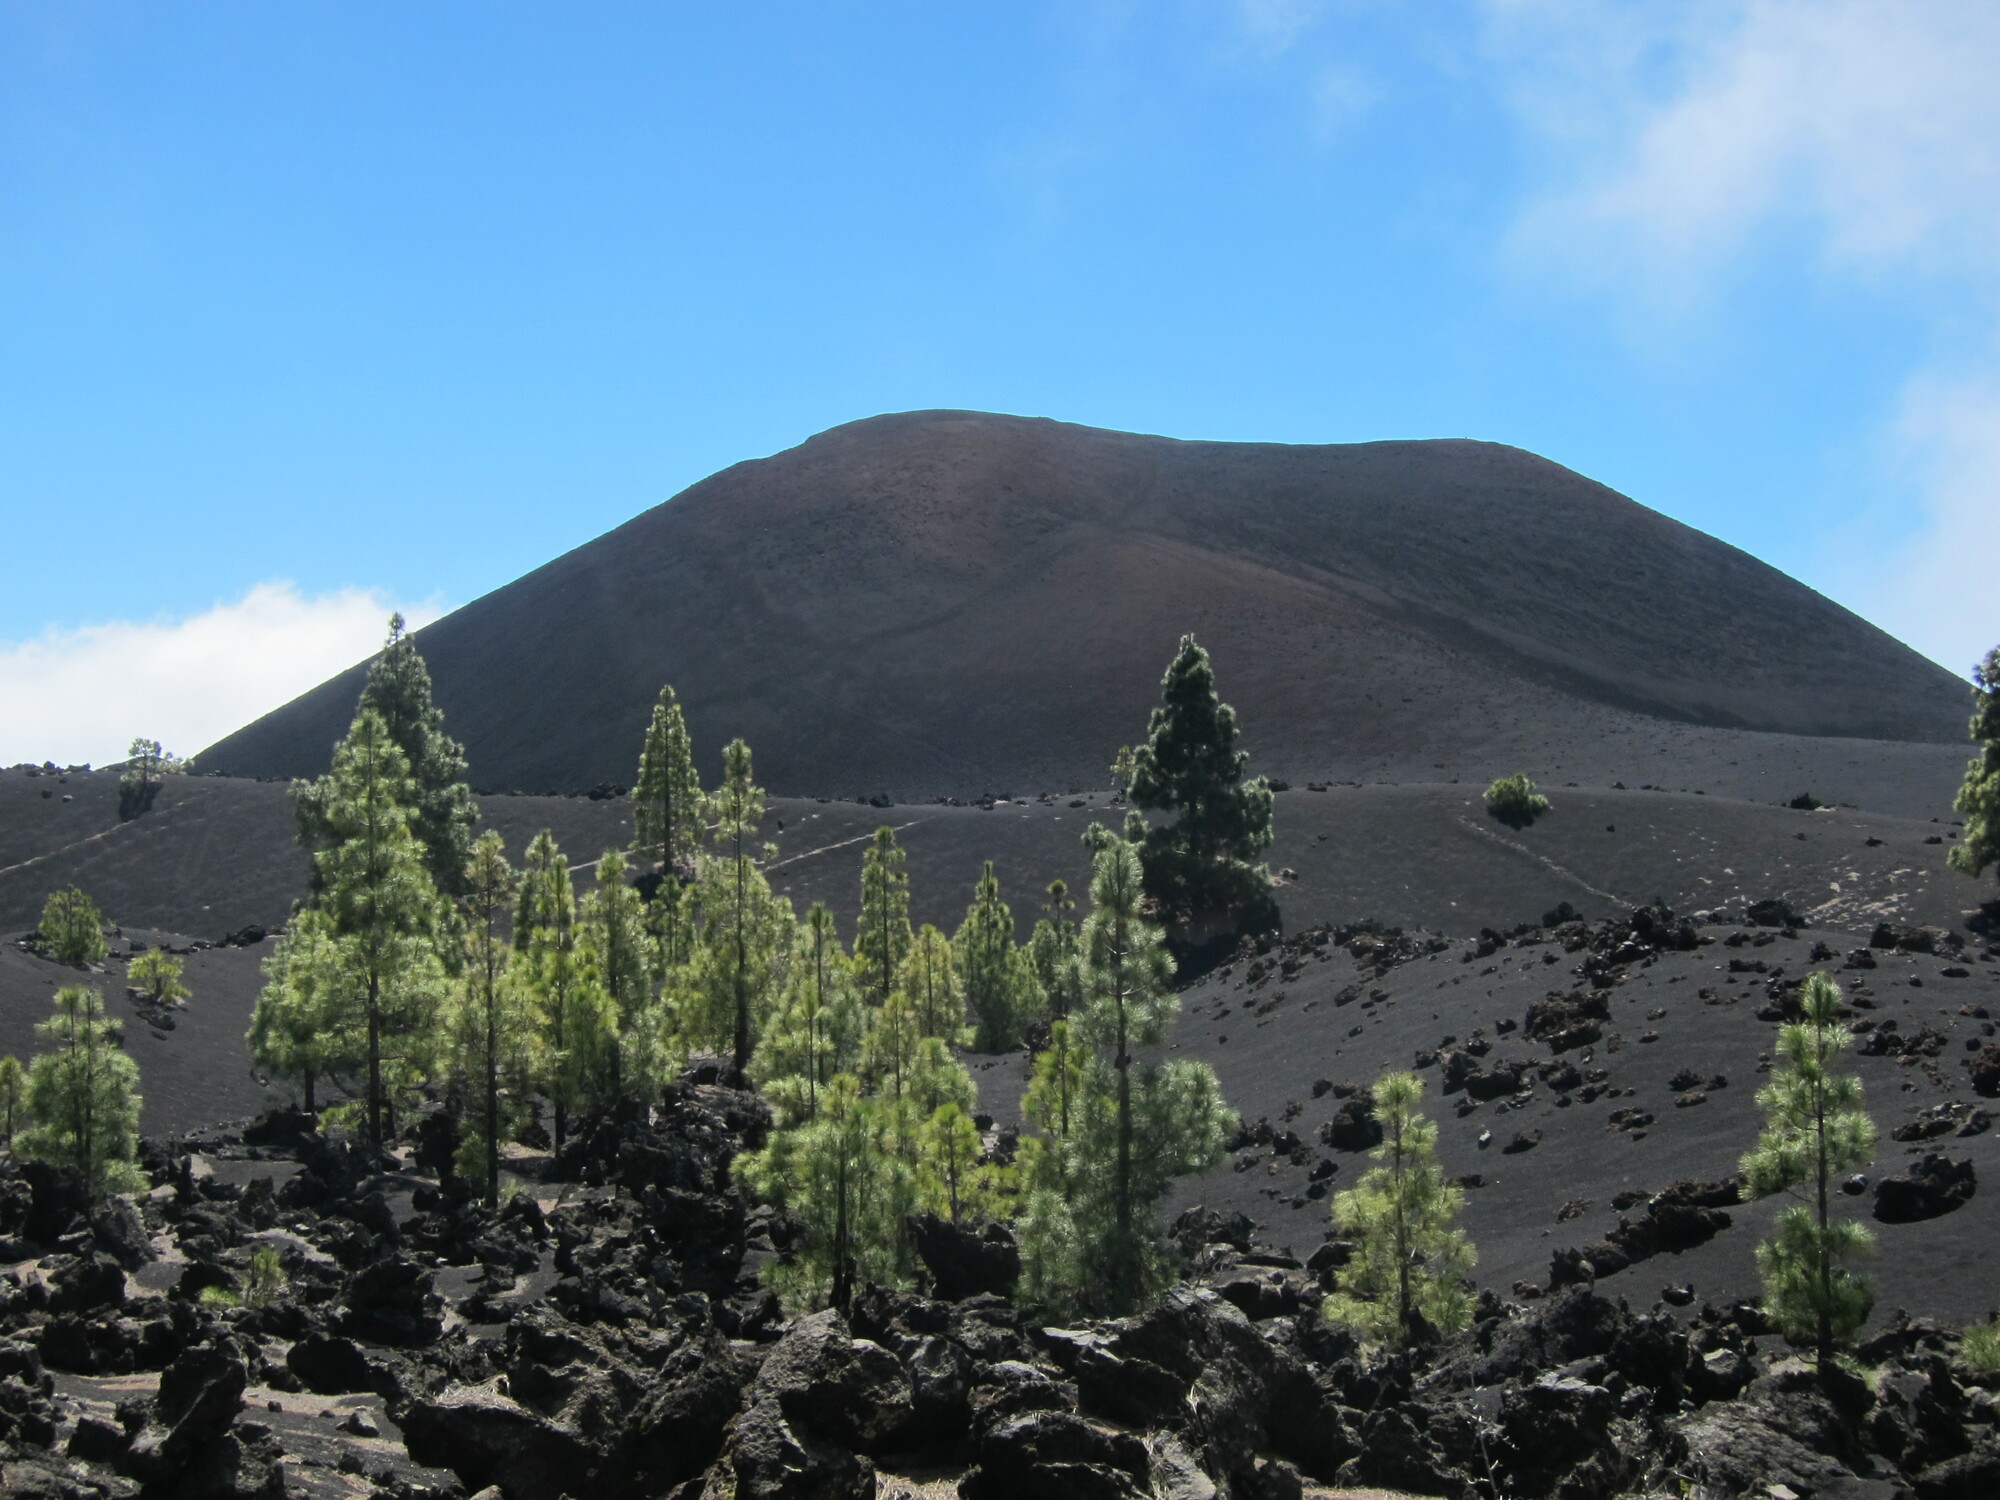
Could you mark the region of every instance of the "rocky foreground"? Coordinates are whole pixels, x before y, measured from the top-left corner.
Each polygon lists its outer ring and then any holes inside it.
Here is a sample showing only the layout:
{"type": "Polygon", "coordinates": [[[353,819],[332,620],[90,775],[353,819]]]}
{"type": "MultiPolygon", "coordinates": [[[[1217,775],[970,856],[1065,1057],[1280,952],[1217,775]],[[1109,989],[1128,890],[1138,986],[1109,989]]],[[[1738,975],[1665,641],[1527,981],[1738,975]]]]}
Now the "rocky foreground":
{"type": "Polygon", "coordinates": [[[1334,1486],[1376,1486],[1436,1496],[1790,1495],[1802,1500],[1985,1500],[2000,1493],[1999,1381],[1963,1364],[1954,1333],[1906,1322],[1875,1338],[1825,1388],[1749,1306],[1633,1309],[1581,1283],[1482,1298],[1471,1331],[1417,1355],[1370,1354],[1316,1315],[1319,1288],[1342,1253],[1331,1243],[1305,1263],[1261,1247],[1247,1218],[1190,1211],[1174,1227],[1191,1276],[1136,1318],[1052,1329],[1021,1313],[1006,1296],[1016,1262],[1005,1232],[921,1223],[924,1294],[867,1289],[851,1311],[786,1320],[758,1273],[787,1244],[788,1224],[733,1190],[729,1166],[767,1127],[762,1102],[692,1074],[653,1107],[630,1100],[554,1153],[517,1162],[530,1186],[492,1214],[437,1170],[453,1145],[444,1115],[417,1121],[387,1172],[290,1112],[196,1139],[147,1144],[151,1192],[90,1208],[73,1177],[35,1163],[0,1167],[0,1485],[7,1495],[350,1496],[726,1500],[844,1500],[910,1494],[1045,1500],[1285,1500],[1334,1486]],[[284,1285],[266,1295],[251,1267],[259,1251],[276,1250],[284,1285]]]}

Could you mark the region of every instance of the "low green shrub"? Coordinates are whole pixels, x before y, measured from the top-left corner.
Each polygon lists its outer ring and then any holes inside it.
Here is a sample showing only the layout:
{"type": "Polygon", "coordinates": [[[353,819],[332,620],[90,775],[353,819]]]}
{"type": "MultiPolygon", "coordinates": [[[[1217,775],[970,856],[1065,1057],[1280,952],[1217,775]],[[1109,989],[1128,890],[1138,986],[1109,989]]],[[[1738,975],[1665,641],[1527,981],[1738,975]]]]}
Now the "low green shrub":
{"type": "Polygon", "coordinates": [[[1984,1375],[2000,1374],[2000,1321],[1990,1321],[1967,1327],[1962,1334],[1960,1353],[1965,1362],[1984,1375]]]}
{"type": "Polygon", "coordinates": [[[1525,826],[1550,807],[1549,800],[1537,791],[1535,784],[1524,772],[1495,779],[1485,790],[1484,798],[1490,813],[1511,826],[1525,826]]]}

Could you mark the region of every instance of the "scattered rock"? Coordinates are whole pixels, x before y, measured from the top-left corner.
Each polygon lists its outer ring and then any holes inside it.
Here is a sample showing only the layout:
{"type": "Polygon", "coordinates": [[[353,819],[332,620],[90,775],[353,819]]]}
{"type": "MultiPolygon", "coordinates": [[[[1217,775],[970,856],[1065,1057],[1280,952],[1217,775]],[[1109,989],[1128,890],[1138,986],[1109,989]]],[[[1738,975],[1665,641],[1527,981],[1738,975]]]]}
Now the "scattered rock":
{"type": "Polygon", "coordinates": [[[1873,1215],[1886,1224],[1916,1222],[1938,1217],[1964,1206],[1976,1193],[1976,1172],[1970,1160],[1954,1160],[1940,1154],[1927,1154],[1900,1176],[1883,1178],[1876,1183],[1873,1215]]]}

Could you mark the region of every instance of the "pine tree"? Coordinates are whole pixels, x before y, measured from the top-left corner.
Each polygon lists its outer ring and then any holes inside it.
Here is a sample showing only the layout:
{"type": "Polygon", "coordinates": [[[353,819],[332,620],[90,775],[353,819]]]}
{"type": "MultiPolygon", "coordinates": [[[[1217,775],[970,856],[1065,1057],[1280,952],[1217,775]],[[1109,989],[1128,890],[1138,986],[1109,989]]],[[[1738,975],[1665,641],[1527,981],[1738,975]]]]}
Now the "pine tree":
{"type": "Polygon", "coordinates": [[[899,988],[906,998],[920,1037],[940,1037],[957,1046],[969,1045],[970,1035],[965,1023],[965,1001],[956,955],[949,939],[935,926],[927,923],[913,940],[899,976],[899,988]]]}
{"type": "Polygon", "coordinates": [[[35,1028],[53,1047],[33,1060],[27,1082],[27,1111],[34,1124],[16,1136],[18,1154],[78,1169],[92,1193],[139,1189],[146,1181],[134,1162],[140,1101],[138,1067],[118,1046],[96,990],[71,985],[57,991],[54,1016],[35,1028]]]}
{"type": "Polygon", "coordinates": [[[881,1104],[865,1096],[856,1077],[841,1073],[829,1082],[814,1118],[795,1127],[774,1131],[768,1147],[739,1159],[742,1175],[761,1198],[790,1213],[802,1227],[801,1243],[793,1260],[774,1269],[773,1280],[789,1305],[800,1308],[822,1300],[843,1311],[864,1282],[893,1284],[898,1280],[902,1208],[910,1197],[907,1164],[886,1146],[881,1104]]]}
{"type": "Polygon", "coordinates": [[[143,991],[151,1005],[161,1008],[190,999],[193,991],[183,982],[184,964],[182,959],[159,948],[152,948],[136,956],[129,965],[128,980],[132,986],[143,991]]]}
{"type": "Polygon", "coordinates": [[[261,965],[265,982],[257,998],[246,1039],[254,1065],[274,1075],[296,1079],[301,1084],[303,1108],[309,1113],[318,1112],[318,1082],[366,1066],[365,1027],[357,998],[364,986],[355,969],[353,945],[337,940],[329,914],[309,906],[295,912],[273,953],[261,965]]]}
{"type": "Polygon", "coordinates": [[[1127,795],[1134,811],[1128,815],[1126,837],[1140,844],[1146,892],[1174,922],[1196,923],[1222,916],[1258,917],[1270,908],[1268,869],[1248,862],[1272,841],[1272,796],[1266,780],[1242,781],[1248,753],[1237,750],[1238,727],[1234,711],[1219,701],[1207,653],[1188,635],[1163,677],[1163,703],[1151,713],[1148,742],[1135,751],[1127,795]],[[1174,823],[1150,827],[1143,811],[1177,812],[1174,823]]]}
{"type": "Polygon", "coordinates": [[[925,1206],[956,1224],[981,1195],[982,1142],[974,1121],[958,1103],[947,1103],[937,1108],[924,1124],[921,1143],[921,1179],[925,1206]]]}
{"type": "Polygon", "coordinates": [[[1380,1077],[1372,1093],[1384,1139],[1372,1154],[1377,1162],[1352,1189],[1334,1195],[1333,1216],[1340,1233],[1354,1242],[1352,1258],[1339,1274],[1338,1290],[1326,1303],[1326,1317],[1346,1323],[1376,1341],[1402,1346],[1430,1331],[1454,1333],[1469,1323],[1471,1303],[1465,1282],[1476,1257],[1468,1237],[1453,1225],[1464,1204],[1463,1190],[1444,1176],[1435,1159],[1436,1125],[1415,1111],[1424,1085],[1413,1072],[1389,1072],[1380,1077]]]}
{"type": "Polygon", "coordinates": [[[711,1028],[726,1011],[732,1070],[741,1077],[747,1069],[754,1043],[753,1021],[790,945],[790,906],[773,897],[756,859],[756,838],[765,808],[763,790],[755,784],[750,746],[738,738],[725,749],[725,777],[710,806],[715,819],[715,855],[706,872],[703,994],[705,1015],[711,1028]]]}
{"type": "Polygon", "coordinates": [[[528,989],[511,971],[509,947],[499,931],[499,920],[516,894],[516,879],[498,834],[490,831],[474,842],[466,873],[467,955],[452,1023],[457,1076],[470,1090],[471,1112],[461,1160],[480,1174],[488,1204],[498,1207],[500,1150],[518,1115],[524,1080],[532,1073],[533,1028],[528,989]]]}
{"type": "Polygon", "coordinates": [[[787,1123],[809,1121],[816,1115],[820,1096],[835,1075],[857,1071],[862,1047],[863,1018],[850,961],[843,950],[833,916],[823,903],[815,903],[797,928],[795,950],[776,1015],[765,1026],[756,1053],[756,1075],[760,1085],[778,1107],[781,1120],[787,1123]]]}
{"type": "Polygon", "coordinates": [[[1051,1023],[1048,1046],[1035,1056],[1031,1080],[1023,1099],[1023,1114],[1037,1132],[1021,1142],[1022,1178],[1030,1190],[1049,1189],[1066,1202],[1073,1197],[1072,1142],[1088,1083],[1089,1050],[1078,1040],[1071,1021],[1062,1018],[1051,1023]]]}
{"type": "Polygon", "coordinates": [[[1236,1118],[1223,1102],[1211,1069],[1196,1062],[1148,1063],[1135,1056],[1135,1048],[1158,1049],[1168,1038],[1178,1005],[1168,987],[1173,968],[1159,931],[1141,917],[1142,873],[1135,847],[1113,836],[1098,842],[1091,889],[1093,910],[1083,929],[1084,1003],[1072,1026],[1087,1055],[1053,1064],[1063,1082],[1035,1089],[1034,1113],[1045,1123],[1054,1093],[1068,1102],[1069,1138],[1037,1148],[1022,1232],[1025,1283],[1050,1307],[1119,1314],[1137,1307],[1162,1274],[1150,1214],[1176,1177],[1205,1171],[1220,1162],[1236,1118]]]}
{"type": "Polygon", "coordinates": [[[1872,1236],[1864,1224],[1832,1219],[1831,1194],[1835,1176],[1871,1159],[1878,1132],[1863,1107],[1861,1080],[1841,1062],[1852,1035],[1839,1017],[1841,990],[1824,972],[1812,972],[1800,992],[1800,1019],[1781,1027],[1777,1050],[1782,1064],[1756,1098],[1766,1117],[1756,1148],[1742,1159],[1741,1168],[1752,1196],[1762,1197],[1783,1191],[1801,1199],[1780,1213],[1773,1238],[1758,1247],[1757,1258],[1764,1279],[1766,1310],[1790,1338],[1813,1343],[1822,1376],[1833,1361],[1836,1342],[1858,1331],[1873,1307],[1873,1294],[1866,1282],[1846,1268],[1847,1262],[1872,1250],[1872,1236]]]}
{"type": "Polygon", "coordinates": [[[314,863],[336,936],[350,948],[366,1032],[368,1140],[379,1152],[385,1099],[383,1060],[385,1038],[402,1038],[421,1051],[434,1031],[442,974],[430,938],[439,902],[408,812],[411,801],[407,762],[378,713],[364,708],[336,752],[324,810],[334,843],[315,856],[314,863]]]}
{"type": "Polygon", "coordinates": [[[517,899],[514,922],[515,964],[535,1007],[543,1088],[551,1102],[556,1150],[563,1148],[570,1115],[592,1102],[598,1080],[608,1073],[609,1057],[616,1033],[616,1009],[580,942],[574,888],[564,855],[546,829],[529,846],[517,899]]]}
{"type": "MultiPolygon", "coordinates": [[[[461,896],[477,809],[467,784],[463,747],[444,733],[442,712],[434,705],[428,670],[399,612],[391,616],[385,648],[371,666],[357,705],[357,715],[373,711],[403,758],[411,829],[422,849],[425,868],[433,887],[449,897],[461,896]]],[[[334,788],[329,777],[293,784],[292,793],[301,842],[316,850],[337,836],[329,815],[334,788]]]]}
{"type": "Polygon", "coordinates": [[[1982,747],[1978,758],[1970,762],[1953,806],[1965,817],[1964,835],[1947,853],[1950,867],[1977,878],[1989,864],[2000,862],[2000,647],[1994,648],[1974,670],[1974,714],[1970,723],[1969,736],[1982,747]]]}
{"type": "Polygon", "coordinates": [[[889,1099],[900,1099],[904,1096],[922,1037],[916,1012],[906,991],[899,985],[882,1008],[874,1012],[864,1031],[861,1076],[868,1091],[889,1099]]]}
{"type": "Polygon", "coordinates": [[[686,724],[672,686],[662,687],[646,736],[633,795],[637,851],[656,861],[665,881],[693,875],[702,819],[702,797],[686,724]]]}
{"type": "Polygon", "coordinates": [[[701,920],[701,886],[696,883],[685,883],[676,875],[667,875],[659,880],[645,906],[643,914],[644,927],[652,945],[651,961],[655,977],[665,984],[674,973],[692,962],[701,920]]]}
{"type": "Polygon", "coordinates": [[[1017,1294],[1025,1306],[1068,1312],[1078,1306],[1083,1254],[1076,1218],[1079,1179],[1077,1142],[1096,1058],[1074,1033],[1070,1020],[1052,1022],[1048,1046],[1035,1056],[1032,1078],[1022,1101],[1023,1117],[1035,1132],[1020,1140],[1016,1167],[1024,1197],[1016,1234],[1023,1267],[1017,1294]]]}
{"type": "Polygon", "coordinates": [[[1066,882],[1057,878],[1048,888],[1048,903],[1031,936],[1028,948],[1043,1015],[1052,1021],[1067,1019],[1080,1004],[1080,983],[1078,927],[1074,919],[1075,903],[1068,895],[1066,882]]]}
{"type": "Polygon", "coordinates": [[[181,758],[165,751],[158,740],[136,737],[130,743],[126,765],[119,782],[121,820],[130,820],[150,810],[168,775],[181,773],[185,767],[181,758]]]}
{"type": "Polygon", "coordinates": [[[596,979],[610,998],[616,1019],[608,1054],[609,1086],[613,1094],[642,1086],[645,1070],[628,1067],[628,1043],[635,1034],[645,1031],[654,998],[641,896],[627,881],[628,868],[621,852],[606,851],[597,864],[598,886],[584,899],[579,918],[582,944],[590,959],[596,979]]]}
{"type": "Polygon", "coordinates": [[[106,956],[103,919],[93,901],[78,886],[70,885],[57,890],[47,897],[37,929],[52,958],[59,963],[81,966],[100,961],[106,956]]]}
{"type": "Polygon", "coordinates": [[[17,1057],[10,1055],[0,1056],[0,1140],[9,1146],[24,1115],[26,1096],[26,1073],[17,1057]]]}
{"type": "Polygon", "coordinates": [[[904,1081],[903,1095],[911,1104],[918,1120],[927,1119],[945,1104],[956,1104],[970,1114],[976,1102],[976,1087],[968,1072],[944,1039],[923,1038],[917,1045],[904,1081]]]}
{"type": "Polygon", "coordinates": [[[968,1000],[977,1028],[974,1046],[982,1052],[1005,1052],[1019,1043],[1026,977],[1024,962],[1014,943],[1014,920],[1011,910],[1001,898],[993,862],[986,860],[974,899],[952,942],[968,1000]]]}
{"type": "Polygon", "coordinates": [[[906,859],[890,826],[880,826],[863,858],[861,907],[855,945],[864,996],[872,1006],[885,1003],[912,943],[906,859]]]}

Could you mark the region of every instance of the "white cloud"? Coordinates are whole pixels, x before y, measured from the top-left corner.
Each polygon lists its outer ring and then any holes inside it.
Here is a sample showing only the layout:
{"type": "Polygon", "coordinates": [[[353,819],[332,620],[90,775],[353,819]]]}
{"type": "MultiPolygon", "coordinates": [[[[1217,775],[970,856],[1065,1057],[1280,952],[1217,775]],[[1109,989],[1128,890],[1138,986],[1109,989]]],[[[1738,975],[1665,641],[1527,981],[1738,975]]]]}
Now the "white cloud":
{"type": "MultiPolygon", "coordinates": [[[[1931,294],[1928,333],[1947,343],[1966,315],[2000,333],[2000,7],[1983,0],[1734,0],[1730,3],[1601,5],[1580,0],[1485,0],[1488,46],[1516,108],[1550,154],[1551,184],[1521,215],[1514,249],[1569,283],[1612,291],[1628,320],[1674,319],[1716,296],[1736,263],[1773,226],[1806,239],[1810,273],[1931,294]]],[[[1920,520],[1915,533],[1855,582],[1854,600],[1885,628],[1958,672],[2000,637],[2000,606],[1965,583],[1964,562],[2000,549],[2000,336],[1970,368],[1911,370],[1900,407],[1880,417],[1879,450],[1916,482],[1920,520]]]]}
{"type": "Polygon", "coordinates": [[[2000,218],[2000,6],[1944,0],[1759,0],[1746,4],[1617,9],[1535,0],[1492,0],[1496,42],[1509,65],[1516,100],[1562,147],[1574,170],[1523,221],[1528,244],[1625,280],[1637,275],[1668,291],[1710,274],[1772,216],[1794,216],[1816,226],[1830,264],[1862,269],[1921,270],[1988,276],[2000,218]]]}
{"type": "MultiPolygon", "coordinates": [[[[397,607],[376,591],[354,588],[308,597],[288,581],[259,583],[239,599],[184,618],[109,622],[47,631],[37,639],[0,645],[0,762],[105,763],[121,760],[133,736],[157,737],[170,751],[189,755],[380,649],[388,616],[397,607]]],[[[434,603],[400,607],[414,629],[443,613],[434,603]]]]}
{"type": "Polygon", "coordinates": [[[1856,580],[1855,598],[1862,609],[1912,646],[1962,676],[2000,640],[2000,596],[1990,584],[1988,563],[2000,552],[2000,377],[1949,380],[1923,375],[1907,388],[1896,432],[1924,499],[1926,517],[1921,528],[1891,551],[1873,577],[1856,580]]]}

